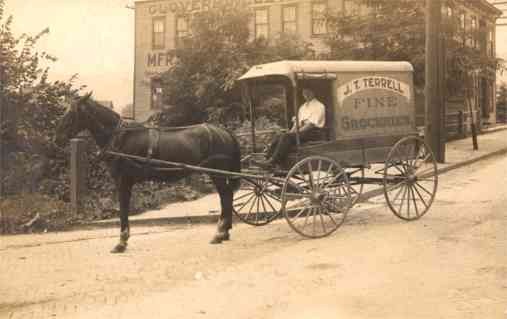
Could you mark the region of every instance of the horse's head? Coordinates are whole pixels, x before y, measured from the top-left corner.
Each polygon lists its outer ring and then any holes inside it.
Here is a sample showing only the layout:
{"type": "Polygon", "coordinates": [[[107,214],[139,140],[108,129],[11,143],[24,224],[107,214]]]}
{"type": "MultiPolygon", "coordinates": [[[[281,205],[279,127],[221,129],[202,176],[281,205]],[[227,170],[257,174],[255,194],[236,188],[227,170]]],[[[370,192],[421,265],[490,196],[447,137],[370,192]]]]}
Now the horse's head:
{"type": "Polygon", "coordinates": [[[60,146],[61,146],[69,140],[74,137],[80,132],[86,129],[85,125],[86,120],[86,112],[83,112],[86,108],[91,96],[91,92],[84,96],[77,99],[74,99],[71,103],[70,108],[60,121],[57,127],[55,137],[55,143],[60,146]]]}

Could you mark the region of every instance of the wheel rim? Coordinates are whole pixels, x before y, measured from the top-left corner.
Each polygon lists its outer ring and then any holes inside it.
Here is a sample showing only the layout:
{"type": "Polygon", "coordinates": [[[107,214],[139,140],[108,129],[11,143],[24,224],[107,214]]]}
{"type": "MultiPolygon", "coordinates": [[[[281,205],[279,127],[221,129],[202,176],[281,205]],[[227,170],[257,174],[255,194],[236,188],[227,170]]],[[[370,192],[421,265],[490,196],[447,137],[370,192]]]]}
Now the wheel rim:
{"type": "Polygon", "coordinates": [[[415,137],[408,137],[399,141],[391,150],[386,161],[384,171],[384,194],[388,205],[392,212],[398,217],[405,220],[415,220],[420,218],[428,211],[434,200],[438,183],[437,165],[433,153],[426,143],[422,139],[415,137]]]}
{"type": "Polygon", "coordinates": [[[301,235],[311,238],[319,238],[329,235],[342,225],[351,206],[351,192],[346,172],[335,161],[322,157],[310,157],[299,162],[289,171],[282,190],[282,208],[286,219],[291,228],[301,235]]]}
{"type": "Polygon", "coordinates": [[[267,180],[261,179],[243,179],[241,189],[235,193],[233,201],[233,211],[239,219],[248,224],[255,226],[260,226],[265,225],[276,219],[280,212],[281,205],[280,202],[280,187],[267,180]]]}

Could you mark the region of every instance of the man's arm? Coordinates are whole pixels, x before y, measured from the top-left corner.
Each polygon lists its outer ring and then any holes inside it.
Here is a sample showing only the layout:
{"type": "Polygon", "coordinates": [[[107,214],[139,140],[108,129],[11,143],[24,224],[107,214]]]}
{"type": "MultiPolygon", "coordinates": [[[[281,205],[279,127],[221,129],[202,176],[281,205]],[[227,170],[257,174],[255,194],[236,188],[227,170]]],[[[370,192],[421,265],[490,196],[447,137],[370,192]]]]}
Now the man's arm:
{"type": "MultiPolygon", "coordinates": [[[[304,124],[303,125],[299,127],[299,132],[301,133],[306,131],[316,126],[308,120],[304,120],[302,124],[304,124]]],[[[290,131],[291,132],[296,132],[296,127],[295,122],[290,131]]]]}

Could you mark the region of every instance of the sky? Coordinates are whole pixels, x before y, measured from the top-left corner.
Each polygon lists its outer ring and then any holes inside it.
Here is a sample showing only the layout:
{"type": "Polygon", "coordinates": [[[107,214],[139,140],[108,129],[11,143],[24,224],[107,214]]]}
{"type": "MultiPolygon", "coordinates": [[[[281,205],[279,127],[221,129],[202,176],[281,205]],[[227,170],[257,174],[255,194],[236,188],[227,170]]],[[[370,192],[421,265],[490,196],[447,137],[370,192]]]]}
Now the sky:
{"type": "MultiPolygon", "coordinates": [[[[92,90],[97,100],[112,100],[117,111],[127,104],[132,103],[133,91],[134,43],[134,11],[125,7],[133,4],[134,0],[6,0],[6,15],[12,14],[14,18],[13,31],[17,34],[26,33],[34,35],[49,26],[50,34],[41,39],[37,47],[41,51],[46,51],[56,56],[59,60],[51,65],[50,77],[54,80],[62,80],[69,79],[75,73],[79,74],[79,84],[84,84],[88,86],[87,90],[92,90]]],[[[497,56],[507,59],[507,26],[497,27],[497,56]]],[[[507,82],[507,73],[498,79],[507,82]]],[[[500,7],[507,11],[507,5],[500,7]]]]}
{"type": "Polygon", "coordinates": [[[125,7],[131,5],[134,0],[6,0],[6,15],[13,15],[13,31],[17,35],[24,33],[34,35],[49,26],[50,33],[38,41],[37,50],[46,51],[57,57],[58,61],[50,64],[50,79],[55,80],[63,80],[68,79],[77,72],[79,76],[78,84],[86,84],[88,91],[92,90],[95,98],[99,100],[112,100],[118,112],[126,103],[132,103],[133,89],[134,43],[134,11],[125,7]]]}

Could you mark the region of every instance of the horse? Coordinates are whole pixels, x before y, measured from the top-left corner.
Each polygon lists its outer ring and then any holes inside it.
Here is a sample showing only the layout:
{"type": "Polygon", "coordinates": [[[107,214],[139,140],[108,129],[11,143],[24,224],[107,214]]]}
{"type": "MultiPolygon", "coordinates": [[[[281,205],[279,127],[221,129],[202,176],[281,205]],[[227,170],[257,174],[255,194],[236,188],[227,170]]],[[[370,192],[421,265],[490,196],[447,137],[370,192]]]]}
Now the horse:
{"type": "MultiPolygon", "coordinates": [[[[126,250],[130,232],[128,213],[133,184],[148,180],[175,182],[194,172],[188,169],[169,168],[149,163],[151,159],[156,160],[167,161],[239,173],[241,168],[239,143],[235,137],[225,129],[206,123],[188,126],[170,127],[148,127],[142,123],[126,124],[117,113],[95,101],[89,93],[73,100],[70,108],[59,122],[56,131],[55,144],[61,146],[82,131],[88,130],[102,153],[116,186],[120,208],[120,241],[110,252],[121,253],[126,250]],[[114,152],[142,157],[144,160],[137,160],[130,157],[114,156],[109,152],[114,152]]],[[[240,182],[238,178],[233,178],[226,175],[208,174],[215,186],[220,198],[221,214],[217,226],[217,232],[209,243],[217,244],[230,239],[229,231],[232,227],[232,208],[233,194],[239,187],[240,182]]]]}

